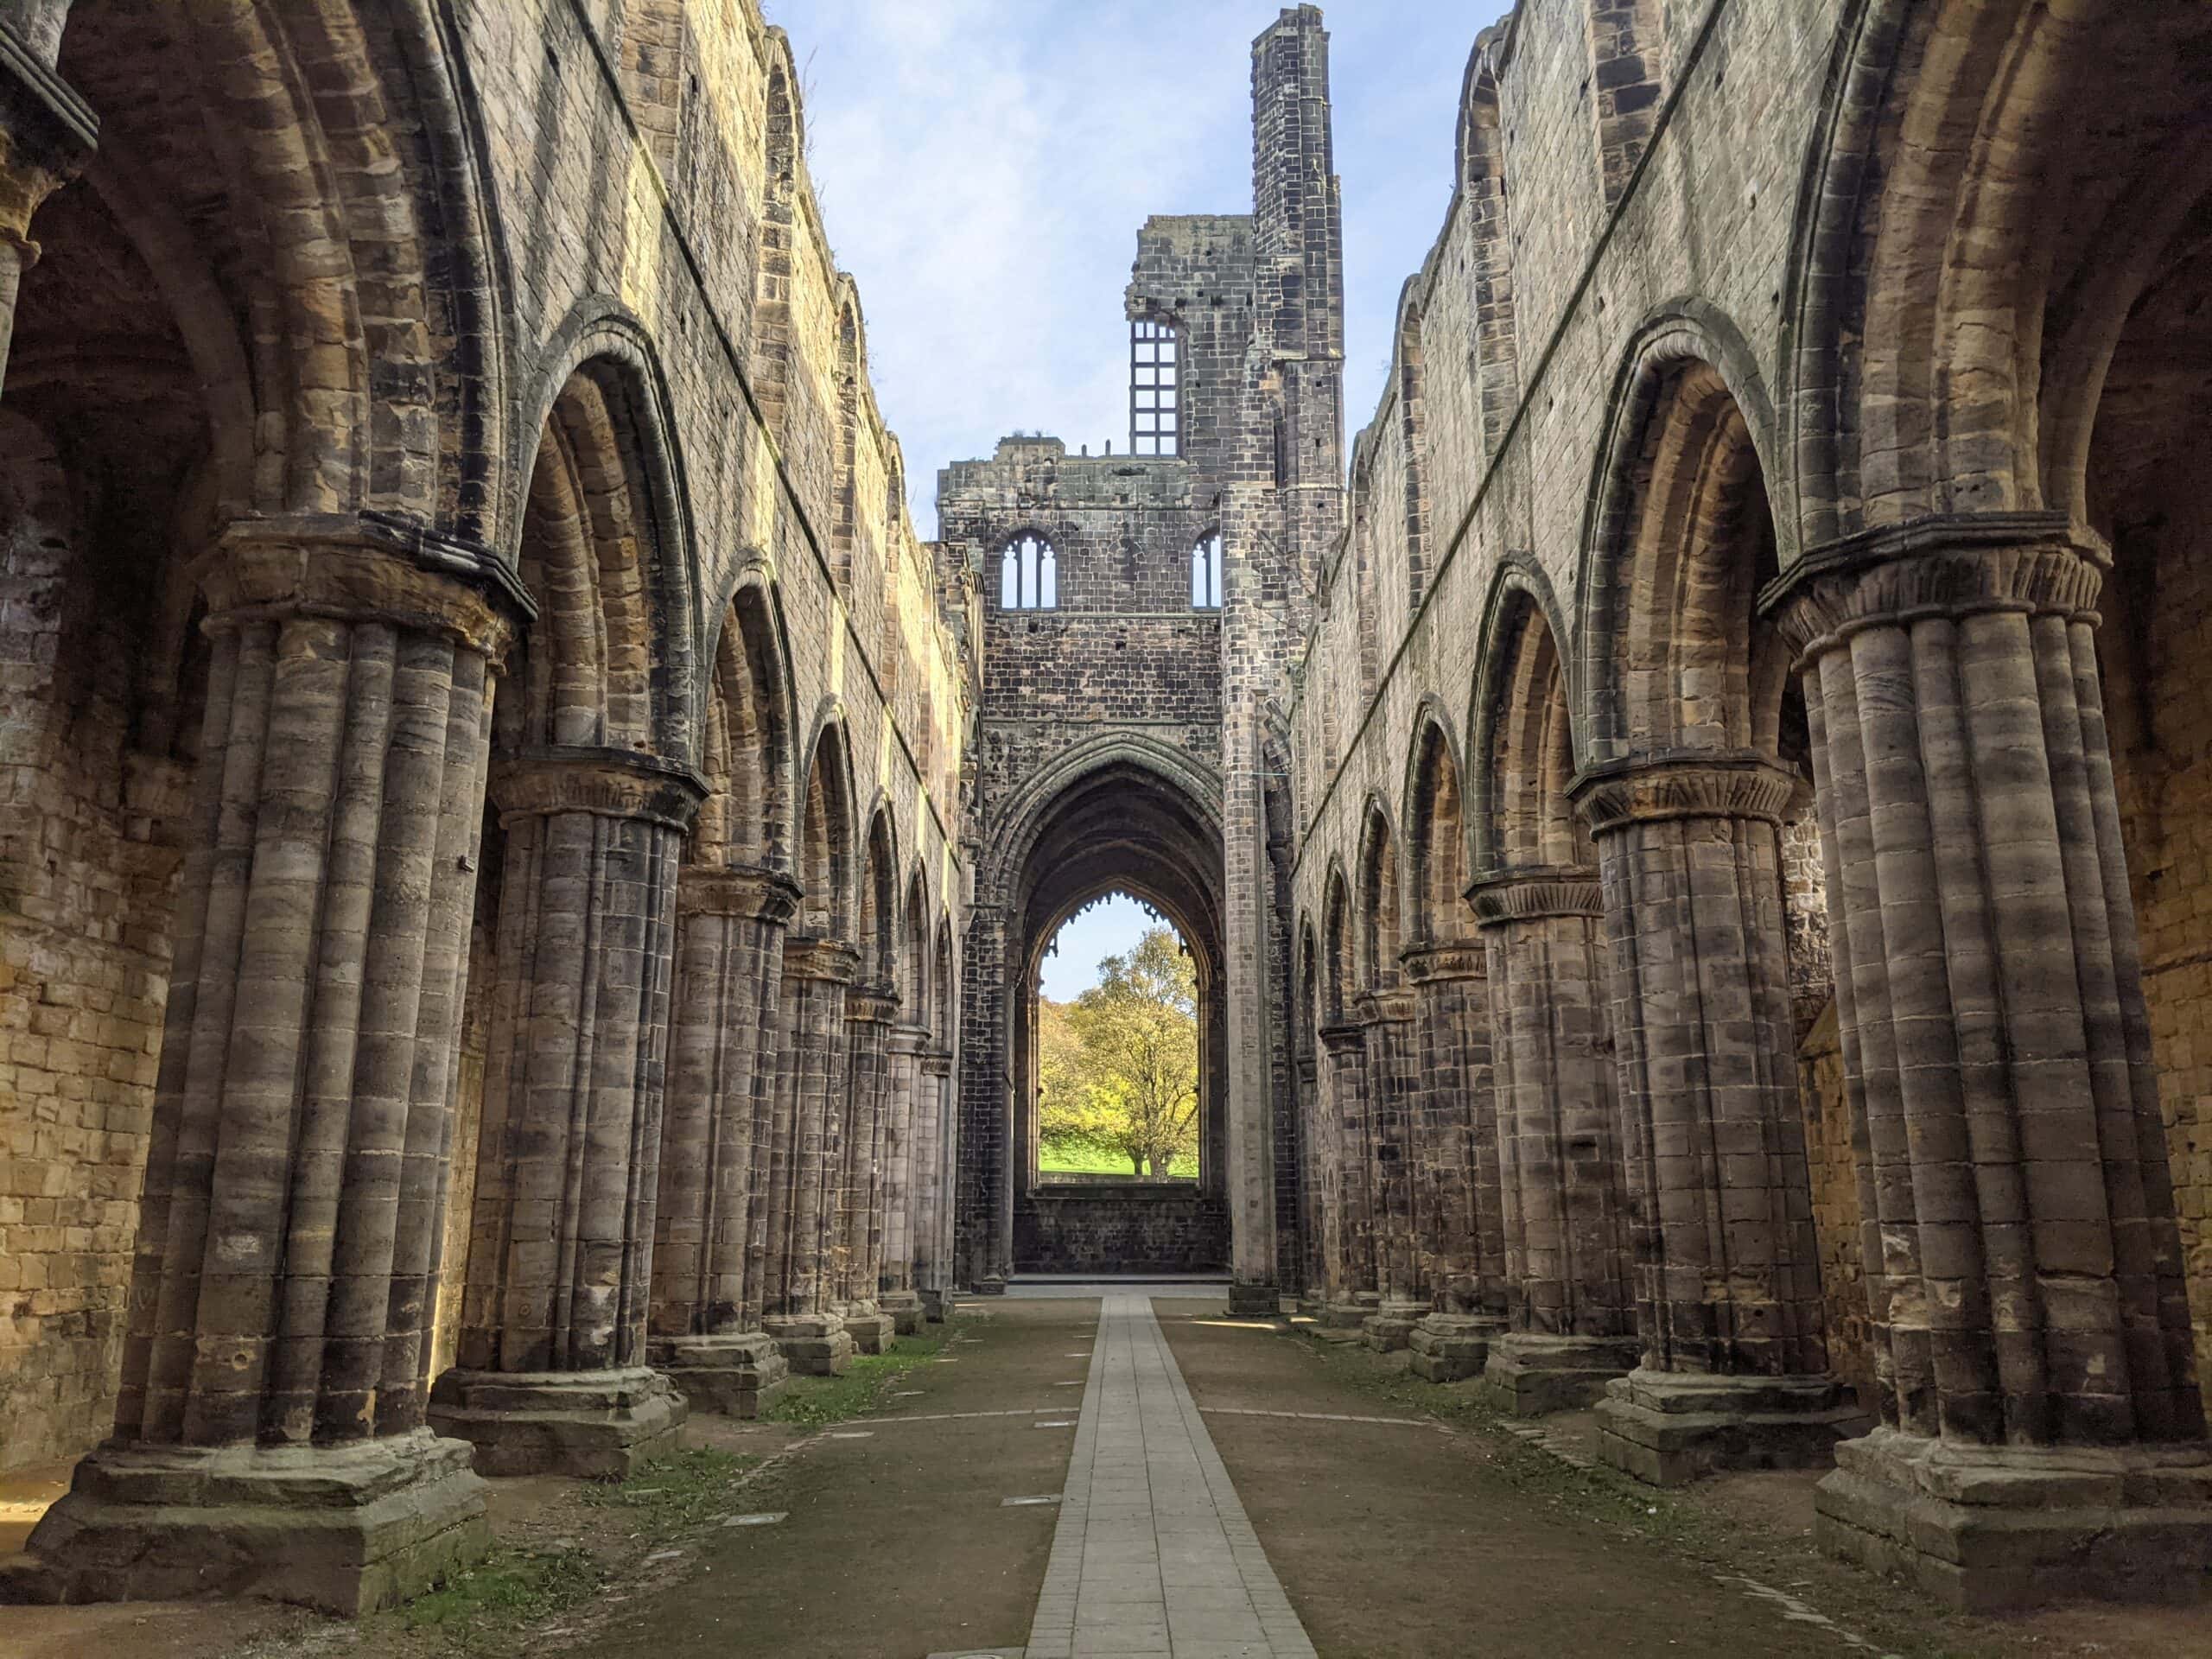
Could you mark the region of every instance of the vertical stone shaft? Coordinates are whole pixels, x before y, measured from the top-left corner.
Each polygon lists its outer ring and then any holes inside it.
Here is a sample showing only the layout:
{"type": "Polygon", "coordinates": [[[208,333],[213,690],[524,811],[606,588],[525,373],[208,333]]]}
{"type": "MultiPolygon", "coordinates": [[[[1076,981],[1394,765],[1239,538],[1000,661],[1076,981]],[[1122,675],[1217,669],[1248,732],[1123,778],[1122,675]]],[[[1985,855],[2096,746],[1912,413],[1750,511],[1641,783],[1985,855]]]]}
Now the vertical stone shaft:
{"type": "Polygon", "coordinates": [[[433,1421],[476,1442],[480,1471],[620,1474],[673,1439],[683,1403],[645,1363],[678,861],[683,836],[705,788],[689,770],[626,751],[561,747],[505,757],[494,769],[493,793],[505,833],[493,1026],[480,1135],[471,1253],[455,1368],[436,1383],[433,1421]]]}
{"type": "Polygon", "coordinates": [[[114,1440],[88,1460],[95,1471],[41,1523],[32,1549],[89,1593],[155,1596],[283,1580],[304,1600],[351,1612],[402,1595],[483,1542],[482,1498],[463,1447],[424,1431],[422,1373],[444,1195],[440,1160],[448,1129],[448,1064],[474,875],[469,860],[441,857],[475,824],[487,750],[489,680],[519,607],[490,569],[478,588],[422,569],[368,527],[338,518],[259,521],[228,534],[200,569],[214,648],[132,1294],[114,1440]],[[421,1524],[399,1539],[363,1492],[418,1488],[421,1524]],[[296,1510],[302,1478],[323,1522],[293,1549],[270,1516],[296,1510]],[[120,1558],[100,1539],[112,1528],[136,1541],[120,1558]],[[211,1579],[181,1563],[222,1560],[211,1579]]]}
{"type": "Polygon", "coordinates": [[[1388,1351],[1405,1345],[1414,1323],[1429,1306],[1421,1266],[1419,1197],[1414,1181],[1416,1113],[1412,994],[1394,987],[1368,994],[1360,1002],[1365,1050],[1365,1086],[1370,1135],[1367,1148],[1375,1281],[1381,1303],[1365,1323],[1368,1344],[1388,1351]]]}
{"type": "Polygon", "coordinates": [[[1472,938],[1424,946],[1406,954],[1406,973],[1414,990],[1417,1106],[1415,1141],[1421,1157],[1422,1277],[1433,1306],[1447,1313],[1503,1316],[1506,1306],[1504,1248],[1499,1200],[1499,1144],[1492,1077],[1489,985],[1484,946],[1472,938]]]}
{"type": "Polygon", "coordinates": [[[1825,1465],[1839,1429],[1857,1427],[1828,1372],[1784,946],[1779,824],[1798,784],[1793,774],[1755,754],[1682,753],[1614,763],[1580,777],[1573,791],[1599,852],[1611,952],[1612,1003],[1630,1211],[1640,1370],[1612,1387],[1603,1410],[1604,1451],[1611,1461],[1646,1478],[1673,1483],[1726,1465],[1825,1465]]]}
{"type": "Polygon", "coordinates": [[[841,1315],[860,1352],[880,1352],[892,1338],[893,1320],[880,1311],[876,1299],[884,1245],[886,1174],[884,1143],[890,1092],[890,1042],[898,1001],[883,991],[856,988],[848,994],[846,1007],[846,1084],[831,1108],[842,1119],[842,1154],[836,1183],[836,1216],[832,1238],[832,1308],[841,1315]]]}
{"type": "Polygon", "coordinates": [[[1367,1061],[1365,1028],[1357,1023],[1322,1027],[1319,1036],[1325,1052],[1326,1079],[1322,1094],[1325,1228],[1324,1320],[1332,1325],[1356,1326],[1374,1312],[1376,1286],[1372,1213],[1370,1125],[1366,1097],[1367,1061]]]}
{"type": "Polygon", "coordinates": [[[955,1105],[952,1054],[947,1051],[926,1047],[918,1058],[919,1091],[916,1103],[914,1164],[918,1175],[913,1275],[915,1287],[931,1318],[942,1316],[944,1294],[952,1286],[954,1145],[952,1115],[955,1105]]]}
{"type": "Polygon", "coordinates": [[[890,1034],[885,1143],[885,1238],[877,1287],[879,1305],[901,1334],[912,1334],[920,1329],[921,1313],[917,1269],[925,1250],[922,1237],[926,1179],[924,1096],[934,1100],[935,1083],[922,1069],[929,1033],[920,1027],[901,1025],[890,1034]]]}
{"type": "Polygon", "coordinates": [[[2021,512],[1932,518],[1859,537],[1808,556],[1774,604],[1800,658],[1811,724],[1834,937],[1840,1026],[1850,1095],[1866,1126],[1860,1172],[1882,1428],[1844,1447],[1820,1495],[1821,1536],[1832,1548],[1914,1572],[1923,1584],[1966,1605],[2041,1597],[2058,1568],[2068,1587],[2113,1588],[2212,1557],[2212,1455],[2208,1457],[2096,667],[2094,608],[2108,555],[2061,515],[2021,512]]]}
{"type": "Polygon", "coordinates": [[[41,250],[30,235],[31,219],[45,199],[79,171],[97,141],[99,123],[84,100],[55,73],[69,0],[15,0],[0,16],[0,30],[8,34],[12,49],[0,55],[0,384],[4,380],[22,274],[36,264],[41,250]]]}
{"type": "Polygon", "coordinates": [[[765,1202],[759,1143],[773,1086],[785,937],[799,894],[788,877],[742,866],[684,868],[677,884],[678,941],[668,1090],[663,1122],[650,1323],[653,1361],[673,1374],[688,1400],[736,1414],[753,1415],[783,1380],[787,1370],[760,1328],[759,1296],[747,1287],[758,1212],[765,1202]]]}
{"type": "Polygon", "coordinates": [[[1480,880],[1470,890],[1486,942],[1492,1003],[1492,1054],[1500,1151],[1501,1213],[1509,1295],[1509,1333],[1490,1349],[1484,1375],[1509,1408],[1527,1414],[1588,1402],[1633,1362],[1632,1318],[1626,1280],[1626,1197],[1622,1181],[1610,1044],[1604,1009],[1605,979],[1599,886],[1586,871],[1548,869],[1510,872],[1480,880]]]}
{"type": "Polygon", "coordinates": [[[858,953],[849,944],[826,938],[797,936],[786,940],[779,1024],[784,1035],[783,1059],[778,1069],[765,1230],[763,1324],[794,1370],[821,1373],[844,1369],[854,1343],[833,1306],[831,1247],[835,1237],[837,1191],[842,1180],[843,1111],[838,1104],[847,1088],[847,999],[858,967],[858,953]]]}
{"type": "Polygon", "coordinates": [[[1821,1373],[1827,1365],[1783,952],[1778,823],[1796,785],[1790,774],[1756,757],[1684,757],[1609,767],[1580,780],[1577,800],[1598,847],[1611,949],[1612,1016],[1622,1096],[1642,1363],[1645,1370],[1773,1376],[1821,1373]]]}

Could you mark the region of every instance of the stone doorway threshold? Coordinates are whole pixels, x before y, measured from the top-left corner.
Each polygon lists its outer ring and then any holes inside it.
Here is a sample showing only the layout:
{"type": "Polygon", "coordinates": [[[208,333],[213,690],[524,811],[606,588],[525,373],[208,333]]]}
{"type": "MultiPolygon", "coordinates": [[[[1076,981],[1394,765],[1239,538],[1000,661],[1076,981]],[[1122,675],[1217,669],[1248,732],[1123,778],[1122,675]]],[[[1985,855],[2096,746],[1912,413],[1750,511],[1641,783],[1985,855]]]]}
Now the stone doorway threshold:
{"type": "Polygon", "coordinates": [[[1154,1296],[1226,1299],[1230,1283],[1226,1274],[1062,1274],[1018,1273],[1008,1281],[1006,1296],[1034,1298],[1100,1296],[1140,1286],[1154,1296]]]}

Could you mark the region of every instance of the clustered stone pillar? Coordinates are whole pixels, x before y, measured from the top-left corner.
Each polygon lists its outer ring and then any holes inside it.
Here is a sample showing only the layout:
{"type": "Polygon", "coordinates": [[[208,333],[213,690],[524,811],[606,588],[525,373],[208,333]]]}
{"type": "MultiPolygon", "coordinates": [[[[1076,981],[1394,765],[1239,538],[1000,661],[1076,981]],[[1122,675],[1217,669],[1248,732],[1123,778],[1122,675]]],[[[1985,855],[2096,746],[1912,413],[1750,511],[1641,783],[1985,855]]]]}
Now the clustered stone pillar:
{"type": "Polygon", "coordinates": [[[1805,556],[1775,604],[1800,660],[1813,740],[1847,1086],[1863,1133],[1859,1173],[1881,1423],[1868,1437],[1844,1443],[1818,1493],[1818,1536],[1829,1549],[1910,1577],[1956,1605],[1993,1608],[2081,1593],[2155,1598],[2212,1567],[2212,1461],[2192,1362],[2190,1326],[2095,656],[2095,605],[2109,555],[2061,515],[2026,512],[1936,518],[1867,534],[1805,556]]]}
{"type": "Polygon", "coordinates": [[[1325,1025],[1319,1033],[1325,1055],[1326,1077],[1321,1091],[1324,1230],[1324,1283],[1318,1322],[1323,1328],[1357,1331],[1377,1308],[1372,1217],[1370,1127],[1366,1101],[1367,1061],[1365,1029],[1357,1022],[1325,1025]]]}
{"type": "Polygon", "coordinates": [[[79,1465],[72,1491],[41,1519],[14,1593],[73,1600],[265,1594],[349,1615],[402,1599],[488,1545],[482,1483],[471,1472],[469,1447],[425,1426],[424,1396],[446,1195],[453,1061],[462,1001],[493,671],[526,605],[485,558],[480,585],[429,572],[353,520],[301,518],[238,525],[200,569],[213,645],[202,760],[196,776],[114,1437],[79,1465]]]}
{"type": "Polygon", "coordinates": [[[1421,1158],[1414,1176],[1422,1195],[1421,1249],[1430,1306],[1410,1333],[1411,1370],[1428,1380],[1444,1382],[1481,1374],[1491,1338],[1504,1327],[1506,1306],[1497,1116],[1492,1090],[1489,992],[1484,948],[1478,940],[1464,939],[1422,945],[1404,953],[1404,969],[1414,1001],[1416,1118],[1414,1139],[1421,1158]]]}
{"type": "Polygon", "coordinates": [[[686,1406],[666,1376],[647,1366],[646,1334],[678,866],[684,836],[706,789],[690,770],[629,751],[560,746],[505,757],[495,769],[492,791],[505,835],[491,1046],[480,1140],[475,1208],[455,1366],[433,1391],[432,1421],[475,1443],[480,1471],[618,1478],[675,1443],[686,1406]]]}
{"type": "Polygon", "coordinates": [[[886,990],[854,988],[846,995],[846,1085],[831,1104],[831,1120],[837,1127],[836,1210],[831,1237],[831,1302],[858,1352],[880,1354],[894,1341],[894,1320],[876,1302],[886,1240],[886,1165],[883,1146],[890,1091],[891,1038],[899,1000],[886,990]]]}
{"type": "Polygon", "coordinates": [[[1377,1306],[1361,1325],[1366,1344],[1382,1352],[1405,1348],[1415,1323],[1430,1309],[1430,1299],[1422,1272],[1414,1155],[1416,1109],[1413,1075],[1413,995],[1403,988],[1390,985],[1360,998],[1365,1059],[1365,1096],[1370,1132],[1367,1149],[1377,1306]]]}
{"type": "Polygon", "coordinates": [[[1676,1484],[1721,1468],[1827,1466],[1836,1440],[1866,1426],[1828,1370],[1785,957],[1778,824],[1799,785],[1793,775],[1757,754],[1684,753],[1614,763],[1584,773],[1573,794],[1598,849],[1611,950],[1611,1028],[1617,1046],[1640,1359],[1637,1371],[1611,1382],[1599,1409],[1602,1453],[1609,1462],[1654,1484],[1676,1484]]]}
{"type": "Polygon", "coordinates": [[[764,1325],[793,1370],[816,1375],[838,1374],[849,1367],[855,1341],[831,1302],[830,1247],[842,1174],[842,1097],[846,1090],[847,997],[856,975],[859,957],[851,945],[832,939],[801,935],[786,940],[779,1025],[785,1040],[775,1084],[772,1138],[761,1230],[764,1325]]]}
{"type": "Polygon", "coordinates": [[[922,1090],[918,1106],[914,1164],[920,1175],[915,1233],[914,1282],[926,1319],[943,1322],[951,1297],[954,1256],[955,1141],[953,1116],[956,1103],[953,1056],[950,1050],[926,1049],[919,1058],[922,1090]]]}
{"type": "Polygon", "coordinates": [[[918,1334],[923,1325],[924,1309],[917,1287],[916,1268],[924,1252],[923,1225],[925,1135],[922,1130],[924,1096],[934,1105],[935,1082],[921,1070],[929,1033],[922,1027],[904,1025],[894,1027],[889,1037],[887,1096],[883,1158],[885,1171],[885,1243],[878,1286],[878,1306],[900,1335],[918,1334]]]}
{"type": "Polygon", "coordinates": [[[55,73],[69,0],[9,0],[0,7],[0,382],[4,382],[22,276],[36,264],[41,250],[30,234],[32,217],[46,199],[82,169],[98,138],[99,122],[83,99],[55,73]]]}
{"type": "Polygon", "coordinates": [[[1480,880],[1469,890],[1487,945],[1493,1014],[1493,1071],[1500,1147],[1501,1214],[1509,1293],[1508,1328],[1487,1350],[1484,1387],[1501,1409],[1525,1415],[1586,1405],[1602,1396],[1607,1382],[1630,1370],[1637,1357],[1624,1262],[1626,1215],[1617,1128],[1613,1072],[1604,1006],[1604,947],[1599,882],[1583,869],[1535,869],[1504,873],[1480,880]]]}
{"type": "Polygon", "coordinates": [[[789,877],[734,865],[684,868],[677,885],[678,942],[669,1085],[664,1121],[651,1325],[652,1361],[671,1375],[690,1403],[742,1417],[753,1417],[786,1386],[789,1366],[760,1325],[760,1286],[749,1279],[751,1245],[766,1180],[785,938],[800,895],[789,877]]]}

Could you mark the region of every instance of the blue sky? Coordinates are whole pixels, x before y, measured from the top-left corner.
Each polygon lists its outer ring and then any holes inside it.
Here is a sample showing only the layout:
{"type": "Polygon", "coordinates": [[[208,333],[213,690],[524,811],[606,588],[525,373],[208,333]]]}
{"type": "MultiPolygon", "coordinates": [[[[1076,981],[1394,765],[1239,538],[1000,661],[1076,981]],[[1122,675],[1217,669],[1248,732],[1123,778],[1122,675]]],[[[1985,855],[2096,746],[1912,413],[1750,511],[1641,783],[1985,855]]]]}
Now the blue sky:
{"type": "Polygon", "coordinates": [[[1098,982],[1098,963],[1108,956],[1127,953],[1149,927],[1167,923],[1166,918],[1126,893],[1114,893],[1066,920],[1041,965],[1040,992],[1048,1000],[1065,1002],[1098,982]]]}
{"type": "MultiPolygon", "coordinates": [[[[1249,41],[1278,12],[1272,0],[1187,0],[1173,7],[1119,0],[764,0],[768,16],[791,34],[804,87],[810,168],[836,258],[856,277],[867,320],[872,377],[887,420],[903,441],[917,524],[933,534],[935,473],[950,461],[985,455],[1009,431],[1041,429],[1077,445],[1126,444],[1126,327],[1122,306],[1138,227],[1150,213],[1249,211],[1249,41]]],[[[1342,179],[1346,258],[1347,411],[1352,432],[1367,420],[1384,384],[1397,294],[1440,230],[1452,185],[1452,130],[1460,79],[1476,33],[1505,9],[1496,0],[1340,0],[1328,7],[1337,167],[1342,179]]]]}

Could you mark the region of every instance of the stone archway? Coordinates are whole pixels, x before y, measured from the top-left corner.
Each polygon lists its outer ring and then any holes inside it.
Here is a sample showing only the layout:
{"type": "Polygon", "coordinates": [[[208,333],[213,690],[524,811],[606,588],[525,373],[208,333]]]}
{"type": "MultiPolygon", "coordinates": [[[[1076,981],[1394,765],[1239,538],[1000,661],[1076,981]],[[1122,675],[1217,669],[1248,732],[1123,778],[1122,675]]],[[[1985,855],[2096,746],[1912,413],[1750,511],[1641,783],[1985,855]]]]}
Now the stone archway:
{"type": "Polygon", "coordinates": [[[1222,842],[1214,808],[1195,785],[1142,753],[1116,750],[1039,784],[984,870],[965,986],[963,1093],[971,1114],[981,1105],[999,1124],[1000,1158],[970,1160],[970,1221],[962,1249],[978,1288],[994,1289],[1015,1271],[1211,1270],[1228,1265],[1222,842]],[[1057,1188],[1041,1198],[1036,1154],[1036,995],[1041,957],[1063,922],[1090,900],[1118,890],[1136,897],[1171,919],[1193,956],[1198,969],[1200,1032],[1201,1166],[1195,1191],[1144,1194],[1160,1212],[1140,1228],[1125,1208],[1138,1197],[1057,1188]]]}

